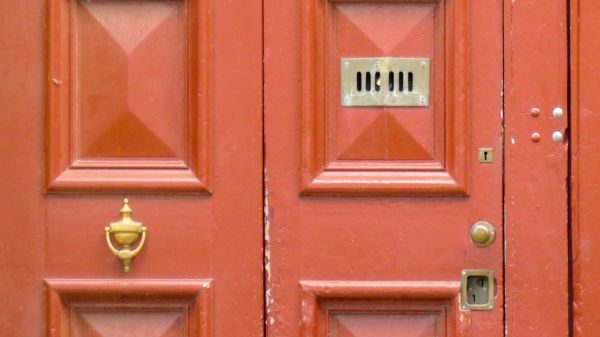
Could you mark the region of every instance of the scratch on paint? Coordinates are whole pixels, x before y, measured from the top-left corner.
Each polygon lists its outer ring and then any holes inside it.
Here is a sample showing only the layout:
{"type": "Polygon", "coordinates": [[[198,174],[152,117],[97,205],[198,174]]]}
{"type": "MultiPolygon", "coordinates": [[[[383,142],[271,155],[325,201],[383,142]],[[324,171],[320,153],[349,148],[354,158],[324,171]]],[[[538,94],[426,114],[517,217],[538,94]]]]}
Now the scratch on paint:
{"type": "Polygon", "coordinates": [[[264,211],[264,260],[265,282],[265,299],[264,297],[265,305],[265,324],[271,326],[275,323],[275,319],[271,315],[271,306],[273,302],[271,291],[271,266],[270,259],[271,261],[270,250],[270,223],[269,200],[269,192],[267,183],[269,178],[266,168],[264,170],[264,211]]]}

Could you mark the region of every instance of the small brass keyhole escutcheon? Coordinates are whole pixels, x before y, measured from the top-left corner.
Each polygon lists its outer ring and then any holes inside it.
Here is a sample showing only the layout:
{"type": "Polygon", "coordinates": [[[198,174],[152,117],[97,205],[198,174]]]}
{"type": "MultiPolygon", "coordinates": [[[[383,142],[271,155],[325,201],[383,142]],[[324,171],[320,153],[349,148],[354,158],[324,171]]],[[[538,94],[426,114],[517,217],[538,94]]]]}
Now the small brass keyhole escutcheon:
{"type": "Polygon", "coordinates": [[[494,226],[488,222],[481,221],[476,223],[471,227],[470,232],[470,236],[472,241],[476,246],[481,247],[486,247],[490,245],[495,241],[496,231],[494,226]]]}
{"type": "Polygon", "coordinates": [[[482,163],[492,163],[493,161],[493,149],[491,148],[479,148],[479,162],[482,163]]]}
{"type": "Polygon", "coordinates": [[[121,216],[121,220],[111,223],[105,227],[105,233],[108,246],[112,253],[118,257],[122,262],[125,273],[129,271],[131,263],[134,257],[138,255],[145,243],[147,234],[147,229],[142,223],[134,221],[131,217],[132,210],[129,205],[129,201],[126,197],[123,202],[123,206],[120,210],[121,216]],[[113,240],[122,247],[120,249],[116,248],[113,244],[113,240]],[[134,248],[132,247],[139,239],[140,243],[134,248]]]}

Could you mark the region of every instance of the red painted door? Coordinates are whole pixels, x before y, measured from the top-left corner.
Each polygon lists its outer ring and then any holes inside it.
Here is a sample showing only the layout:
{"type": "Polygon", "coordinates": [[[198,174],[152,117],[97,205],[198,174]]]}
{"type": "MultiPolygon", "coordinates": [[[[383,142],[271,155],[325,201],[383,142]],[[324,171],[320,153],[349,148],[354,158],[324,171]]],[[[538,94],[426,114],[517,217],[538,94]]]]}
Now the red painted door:
{"type": "MultiPolygon", "coordinates": [[[[110,336],[433,337],[568,336],[568,262],[567,1],[461,0],[8,0],[0,2],[0,154],[4,160],[0,168],[0,336],[69,337],[110,336]]],[[[595,279],[595,152],[594,127],[596,53],[593,24],[600,11],[590,1],[571,0],[572,106],[572,231],[574,336],[587,337],[597,331],[595,279]]]]}
{"type": "MultiPolygon", "coordinates": [[[[499,1],[337,1],[313,0],[291,1],[266,0],[265,5],[265,41],[266,241],[266,304],[268,336],[338,337],[403,336],[503,336],[503,136],[502,131],[503,3],[499,1]],[[461,305],[486,302],[478,292],[460,300],[461,272],[474,269],[492,272],[495,278],[489,310],[461,310],[461,305]],[[483,220],[496,228],[496,241],[486,247],[476,247],[469,234],[472,225],[483,220]]],[[[478,285],[469,283],[468,290],[476,289],[478,285]]]]}
{"type": "Polygon", "coordinates": [[[0,240],[0,336],[47,336],[51,337],[132,336],[156,337],[263,336],[262,210],[262,114],[261,103],[262,71],[262,10],[260,1],[210,1],[188,0],[143,1],[16,0],[0,2],[0,124],[2,128],[0,151],[5,164],[1,165],[0,212],[2,220],[0,240]],[[123,198],[128,198],[132,214],[123,206],[123,198]],[[119,257],[110,251],[106,237],[119,257]]]}

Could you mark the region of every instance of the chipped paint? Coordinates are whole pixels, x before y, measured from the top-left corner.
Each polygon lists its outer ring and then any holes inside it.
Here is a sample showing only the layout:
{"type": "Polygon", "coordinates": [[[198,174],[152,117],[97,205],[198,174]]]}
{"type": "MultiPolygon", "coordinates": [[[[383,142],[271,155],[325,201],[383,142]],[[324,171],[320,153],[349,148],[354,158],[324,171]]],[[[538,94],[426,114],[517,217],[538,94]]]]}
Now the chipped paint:
{"type": "Polygon", "coordinates": [[[270,220],[269,201],[268,178],[268,174],[265,166],[264,173],[264,221],[263,225],[264,227],[264,259],[265,287],[265,293],[264,297],[265,305],[265,324],[271,326],[275,323],[275,319],[271,315],[271,307],[273,300],[271,293],[271,270],[270,229],[270,220]]]}

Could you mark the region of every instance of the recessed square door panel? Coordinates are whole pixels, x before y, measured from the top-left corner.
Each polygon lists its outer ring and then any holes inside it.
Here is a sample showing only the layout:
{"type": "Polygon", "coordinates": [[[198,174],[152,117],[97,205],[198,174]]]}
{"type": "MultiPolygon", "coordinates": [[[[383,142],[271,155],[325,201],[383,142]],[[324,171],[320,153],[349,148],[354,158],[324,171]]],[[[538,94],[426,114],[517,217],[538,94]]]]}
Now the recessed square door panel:
{"type": "Polygon", "coordinates": [[[302,93],[303,137],[303,194],[396,195],[466,195],[468,191],[467,171],[468,155],[465,151],[468,138],[468,91],[465,86],[468,75],[466,53],[456,54],[457,50],[467,50],[467,32],[461,28],[468,16],[464,3],[452,1],[326,1],[304,0],[303,7],[302,93]],[[366,62],[376,64],[368,70],[360,70],[353,76],[343,73],[344,63],[352,69],[366,62]],[[348,80],[355,76],[356,87],[354,94],[343,97],[349,86],[348,80]],[[423,82],[426,87],[418,94],[415,88],[423,82]],[[416,66],[427,71],[414,71],[416,66]]]}
{"type": "Polygon", "coordinates": [[[50,279],[46,280],[48,324],[48,330],[51,336],[62,337],[206,337],[212,336],[212,289],[210,280],[150,280],[134,281],[110,280],[70,280],[50,279]]]}
{"type": "Polygon", "coordinates": [[[76,90],[75,94],[77,119],[76,150],[81,160],[128,158],[134,160],[153,158],[181,159],[184,155],[185,97],[185,31],[186,27],[182,1],[106,1],[77,2],[75,18],[74,45],[76,90]]]}
{"type": "Polygon", "coordinates": [[[58,20],[62,26],[61,30],[51,28],[48,41],[49,53],[48,155],[47,186],[49,191],[93,190],[97,191],[134,190],[142,191],[163,190],[190,192],[209,192],[209,165],[208,158],[210,135],[210,46],[207,42],[210,34],[209,15],[202,15],[199,7],[206,6],[206,1],[177,0],[125,1],[105,0],[93,1],[61,0],[49,2],[50,20],[58,20]]]}
{"type": "Polygon", "coordinates": [[[458,309],[458,282],[361,282],[303,281],[301,285],[303,318],[302,323],[302,336],[309,337],[460,337],[469,329],[469,313],[458,309]]]}
{"type": "Polygon", "coordinates": [[[138,311],[119,308],[115,308],[111,310],[79,308],[73,311],[74,319],[73,326],[74,336],[83,337],[117,336],[126,337],[142,336],[153,337],[177,337],[189,335],[185,328],[185,311],[179,311],[164,309],[157,311],[138,311]]]}
{"type": "MultiPolygon", "coordinates": [[[[443,154],[443,126],[438,122],[437,138],[435,127],[435,109],[432,105],[417,107],[347,107],[331,103],[332,128],[330,132],[335,135],[335,160],[350,161],[347,166],[356,161],[370,161],[359,165],[367,165],[373,161],[372,166],[394,162],[401,165],[401,161],[419,163],[428,162],[442,166],[439,156],[443,154]],[[436,160],[436,147],[438,151],[436,160]]],[[[346,57],[366,57],[376,55],[432,59],[435,70],[435,50],[436,4],[417,4],[393,3],[375,5],[367,3],[334,3],[333,9],[335,58],[342,60],[346,57]]],[[[408,71],[395,72],[395,81],[389,81],[389,72],[384,72],[375,78],[375,73],[369,72],[373,80],[372,86],[377,87],[378,91],[389,90],[386,86],[378,87],[377,80],[382,84],[395,83],[398,88],[402,85],[402,93],[408,91],[408,71]]],[[[341,83],[333,80],[342,76],[332,67],[332,83],[341,83]]],[[[435,91],[431,98],[435,102],[435,91]]]]}
{"type": "Polygon", "coordinates": [[[370,314],[354,313],[343,313],[332,315],[330,332],[331,336],[344,337],[374,337],[378,336],[395,337],[435,337],[444,335],[443,328],[440,321],[439,313],[412,311],[408,310],[404,313],[370,314]]]}

